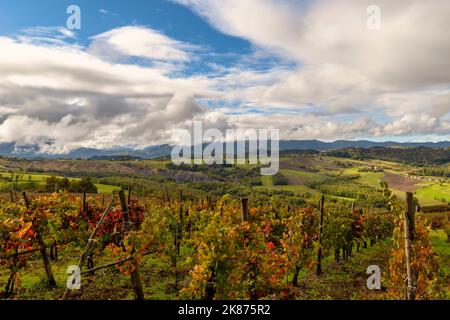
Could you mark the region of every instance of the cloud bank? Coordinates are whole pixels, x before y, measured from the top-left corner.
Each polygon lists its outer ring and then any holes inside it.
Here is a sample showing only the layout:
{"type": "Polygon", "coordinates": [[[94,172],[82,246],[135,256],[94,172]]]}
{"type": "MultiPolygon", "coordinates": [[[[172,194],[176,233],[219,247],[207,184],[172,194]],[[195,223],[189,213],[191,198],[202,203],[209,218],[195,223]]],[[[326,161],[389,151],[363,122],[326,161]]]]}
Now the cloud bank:
{"type": "Polygon", "coordinates": [[[254,53],[243,57],[233,66],[213,66],[221,72],[196,73],[182,72],[195,63],[208,63],[208,49],[168,37],[160,31],[143,26],[120,27],[92,37],[87,45],[73,44],[77,36],[64,28],[34,28],[16,36],[0,37],[0,143],[38,144],[44,152],[62,153],[80,147],[106,148],[121,145],[145,146],[173,142],[173,130],[190,127],[194,120],[204,120],[205,127],[226,128],[279,128],[283,139],[399,138],[420,137],[424,140],[448,140],[450,136],[450,42],[446,33],[450,28],[450,5],[449,1],[378,0],[382,15],[382,29],[374,31],[366,28],[367,8],[372,2],[364,0],[351,1],[227,0],[171,0],[189,8],[218,30],[226,34],[246,39],[253,45],[254,53]],[[282,63],[272,63],[263,69],[254,67],[254,62],[263,57],[274,57],[282,63]]]}

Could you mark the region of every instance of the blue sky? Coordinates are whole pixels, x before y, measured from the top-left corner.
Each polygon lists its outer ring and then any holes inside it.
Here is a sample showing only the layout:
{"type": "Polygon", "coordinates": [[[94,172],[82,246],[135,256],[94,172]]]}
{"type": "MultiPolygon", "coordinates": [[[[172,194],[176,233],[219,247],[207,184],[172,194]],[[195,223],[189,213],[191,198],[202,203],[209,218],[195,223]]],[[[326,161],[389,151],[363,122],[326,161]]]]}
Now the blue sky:
{"type": "Polygon", "coordinates": [[[175,141],[175,129],[189,128],[194,120],[202,120],[205,126],[213,128],[279,128],[283,139],[360,139],[410,141],[427,141],[448,140],[450,136],[450,65],[448,61],[450,46],[442,28],[450,22],[450,3],[438,0],[434,6],[415,1],[393,3],[387,0],[379,0],[381,29],[374,31],[367,26],[369,0],[337,0],[331,3],[324,0],[250,0],[244,1],[194,0],[110,1],[23,0],[0,1],[0,143],[38,144],[50,152],[64,152],[80,146],[110,147],[123,144],[141,146],[175,141]],[[81,8],[81,30],[66,30],[67,7],[74,4],[81,8]],[[16,130],[17,126],[30,128],[24,131],[16,130]],[[423,20],[432,14],[434,19],[423,20]]]}
{"type": "Polygon", "coordinates": [[[147,1],[136,0],[122,1],[100,0],[96,1],[46,0],[39,1],[27,0],[19,1],[1,1],[0,10],[2,17],[0,26],[3,34],[14,33],[23,29],[38,26],[54,26],[63,25],[67,18],[66,9],[69,5],[76,4],[82,9],[82,29],[77,32],[82,40],[117,27],[136,24],[148,26],[165,32],[168,36],[193,42],[202,43],[214,43],[217,49],[227,50],[249,44],[244,41],[234,38],[225,36],[215,31],[206,23],[187,8],[170,2],[157,0],[147,1]],[[102,13],[103,9],[110,13],[102,13]]]}
{"type": "MultiPolygon", "coordinates": [[[[44,0],[40,1],[26,0],[18,1],[1,1],[0,6],[0,35],[14,35],[24,30],[38,26],[49,27],[64,26],[67,19],[66,8],[73,4],[77,5],[81,8],[82,18],[82,30],[76,30],[77,42],[85,45],[89,44],[89,38],[115,28],[133,25],[145,26],[160,31],[169,37],[193,44],[206,47],[219,56],[208,58],[190,68],[190,72],[200,72],[205,71],[207,62],[219,63],[223,65],[232,65],[240,55],[247,55],[252,53],[252,46],[250,42],[238,37],[226,35],[218,31],[186,7],[166,0],[153,0],[149,1],[135,0],[124,1],[112,0],[79,1],[65,0],[44,0]]],[[[263,68],[267,65],[256,65],[255,67],[263,68]]],[[[266,57],[265,62],[272,60],[266,57]]]]}

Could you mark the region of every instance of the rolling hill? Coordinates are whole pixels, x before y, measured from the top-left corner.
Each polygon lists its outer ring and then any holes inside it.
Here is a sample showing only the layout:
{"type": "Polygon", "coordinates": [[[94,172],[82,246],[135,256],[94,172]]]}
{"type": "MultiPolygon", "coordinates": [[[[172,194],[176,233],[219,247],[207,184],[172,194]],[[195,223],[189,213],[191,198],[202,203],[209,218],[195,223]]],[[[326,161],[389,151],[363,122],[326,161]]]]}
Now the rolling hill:
{"type": "MultiPolygon", "coordinates": [[[[143,149],[137,149],[133,147],[119,147],[108,149],[82,148],[75,149],[66,154],[52,154],[41,152],[38,145],[21,145],[14,143],[0,143],[0,156],[24,158],[64,159],[87,159],[95,157],[104,157],[123,156],[136,157],[144,159],[154,159],[171,155],[172,146],[166,144],[147,147],[143,149]]],[[[332,142],[325,142],[317,140],[280,140],[280,151],[303,150],[309,150],[324,151],[348,148],[364,148],[366,149],[376,147],[417,147],[440,148],[450,148],[450,141],[432,142],[418,142],[402,143],[389,141],[385,142],[376,142],[364,140],[353,141],[345,140],[339,140],[332,142]]]]}

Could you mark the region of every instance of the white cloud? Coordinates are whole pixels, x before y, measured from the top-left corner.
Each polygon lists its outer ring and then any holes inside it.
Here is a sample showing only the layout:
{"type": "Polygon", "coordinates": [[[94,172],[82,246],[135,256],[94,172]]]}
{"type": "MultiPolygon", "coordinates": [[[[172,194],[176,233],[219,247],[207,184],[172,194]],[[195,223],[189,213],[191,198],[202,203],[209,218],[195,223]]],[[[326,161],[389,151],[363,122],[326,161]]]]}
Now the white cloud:
{"type": "Polygon", "coordinates": [[[109,62],[92,54],[85,49],[66,45],[55,46],[44,43],[31,43],[17,39],[0,37],[0,130],[0,142],[16,142],[28,144],[37,143],[41,145],[42,150],[55,152],[68,151],[73,148],[82,146],[109,147],[117,145],[131,144],[142,146],[164,141],[169,138],[172,127],[181,126],[203,110],[195,102],[196,97],[209,97],[214,93],[209,87],[210,81],[203,77],[191,77],[173,78],[166,76],[167,69],[109,62]]]}
{"type": "Polygon", "coordinates": [[[286,0],[230,0],[225,2],[218,0],[172,0],[190,7],[222,32],[247,39],[258,46],[274,51],[296,60],[303,65],[316,66],[328,63],[356,70],[369,81],[383,87],[410,88],[426,85],[432,85],[450,82],[450,65],[447,60],[450,53],[450,44],[445,30],[449,28],[450,4],[447,0],[436,0],[431,3],[419,0],[379,0],[376,4],[381,8],[382,18],[382,29],[378,31],[369,30],[366,25],[368,16],[365,9],[374,2],[369,0],[302,1],[286,0]]]}
{"type": "Polygon", "coordinates": [[[93,37],[87,46],[73,45],[74,35],[58,28],[29,30],[19,37],[0,37],[0,142],[38,143],[46,152],[62,152],[78,147],[107,147],[133,144],[139,146],[170,142],[175,129],[189,128],[194,120],[203,120],[206,128],[279,128],[283,139],[322,139],[329,140],[365,137],[419,136],[447,139],[450,135],[450,45],[445,30],[450,29],[450,3],[438,0],[431,2],[409,0],[377,1],[382,11],[382,30],[374,32],[366,28],[366,9],[370,1],[362,0],[311,1],[267,0],[176,0],[195,11],[222,32],[247,39],[254,47],[254,55],[244,57],[232,67],[216,66],[211,74],[188,76],[179,71],[196,59],[202,48],[171,38],[158,31],[142,26],[130,26],[114,29],[93,37]],[[253,67],[253,59],[275,56],[280,63],[273,62],[263,71],[253,67]],[[134,59],[150,62],[140,66],[134,59]]]}
{"type": "Polygon", "coordinates": [[[115,13],[105,9],[100,9],[99,12],[104,15],[109,16],[118,17],[118,14],[115,13]]]}
{"type": "MultiPolygon", "coordinates": [[[[367,0],[305,1],[283,0],[230,0],[225,2],[217,0],[172,0],[190,8],[219,30],[227,34],[244,38],[261,49],[297,63],[297,67],[286,70],[273,69],[263,74],[239,72],[224,77],[225,96],[230,99],[241,99],[247,104],[274,111],[285,108],[312,110],[311,114],[326,116],[336,115],[333,121],[339,127],[339,115],[352,114],[355,120],[373,117],[382,118],[381,124],[372,123],[366,133],[380,135],[401,135],[433,131],[448,135],[448,124],[450,84],[450,42],[445,31],[450,28],[450,2],[443,0],[428,2],[417,0],[401,0],[397,1],[381,0],[376,3],[381,9],[382,18],[381,31],[368,30],[366,8],[374,2],[367,0]],[[425,115],[417,121],[424,121],[425,125],[416,125],[411,121],[404,121],[419,112],[425,115]],[[265,83],[257,80],[271,79],[265,83]]],[[[344,129],[335,131],[336,138],[343,136],[344,129]]],[[[354,129],[353,138],[361,133],[354,129]]],[[[325,135],[318,129],[317,137],[325,135]]],[[[347,123],[343,127],[356,129],[347,123]]]]}
{"type": "Polygon", "coordinates": [[[193,50],[194,46],[188,45],[170,38],[155,30],[140,26],[126,26],[128,27],[117,28],[93,37],[90,51],[95,53],[106,54],[114,56],[138,57],[166,61],[187,61],[191,58],[187,50],[193,50]]]}
{"type": "Polygon", "coordinates": [[[36,27],[23,29],[23,33],[29,38],[38,37],[46,37],[52,39],[59,39],[76,38],[76,34],[72,31],[66,28],[61,26],[57,27],[39,26],[36,27]]]}

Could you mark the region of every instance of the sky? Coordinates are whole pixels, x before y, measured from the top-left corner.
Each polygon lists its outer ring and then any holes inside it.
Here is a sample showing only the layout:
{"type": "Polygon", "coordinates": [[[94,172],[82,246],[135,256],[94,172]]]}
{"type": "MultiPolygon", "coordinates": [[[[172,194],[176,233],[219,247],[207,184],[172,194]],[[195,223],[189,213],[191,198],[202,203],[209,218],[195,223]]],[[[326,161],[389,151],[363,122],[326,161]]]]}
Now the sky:
{"type": "Polygon", "coordinates": [[[0,0],[0,143],[15,143],[19,145],[38,145],[43,152],[62,153],[81,147],[107,148],[122,146],[141,148],[152,145],[178,142],[177,129],[191,129],[194,121],[202,121],[204,128],[279,129],[281,139],[357,140],[432,141],[450,140],[450,2],[445,0],[333,0],[148,0],[71,0],[0,0]],[[80,7],[80,29],[71,29],[67,9],[71,4],[80,7]],[[369,28],[368,23],[378,18],[379,28],[369,28]],[[379,15],[368,9],[374,3],[379,9],[379,15]]]}

